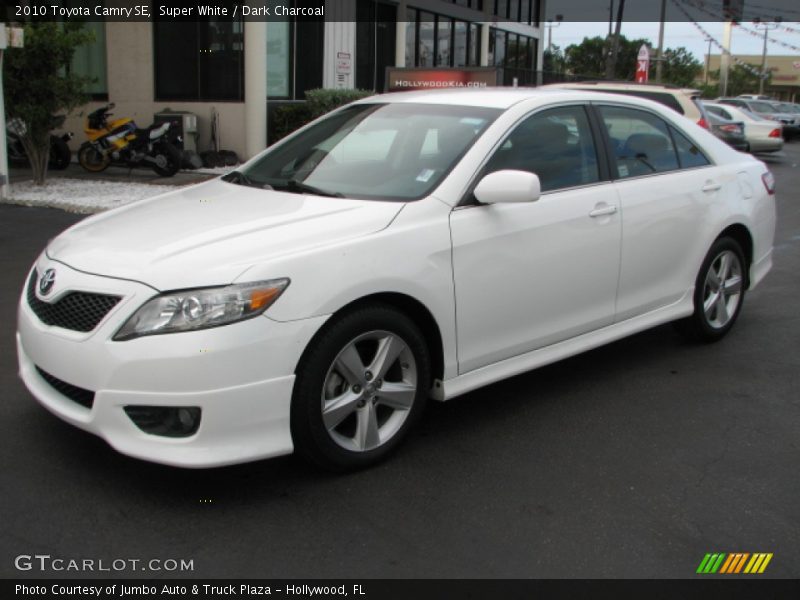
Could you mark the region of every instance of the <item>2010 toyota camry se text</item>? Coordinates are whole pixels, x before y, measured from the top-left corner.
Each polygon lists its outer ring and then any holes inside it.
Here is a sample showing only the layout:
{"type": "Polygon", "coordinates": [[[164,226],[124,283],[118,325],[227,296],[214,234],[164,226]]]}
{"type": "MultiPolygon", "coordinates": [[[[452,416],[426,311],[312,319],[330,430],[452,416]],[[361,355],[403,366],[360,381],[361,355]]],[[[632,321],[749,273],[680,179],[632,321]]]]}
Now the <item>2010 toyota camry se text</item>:
{"type": "Polygon", "coordinates": [[[410,92],[377,96],[351,104],[322,117],[221,178],[87,218],[52,240],[32,267],[19,303],[17,345],[21,377],[39,402],[62,419],[98,435],[125,455],[183,467],[211,467],[299,452],[317,464],[339,470],[370,465],[390,454],[419,417],[427,399],[447,400],[496,381],[670,321],[696,341],[718,341],[734,326],[746,295],[770,271],[775,220],[774,179],[762,162],[732,149],[696,124],[659,104],[633,97],[572,90],[487,89],[410,92]]]}

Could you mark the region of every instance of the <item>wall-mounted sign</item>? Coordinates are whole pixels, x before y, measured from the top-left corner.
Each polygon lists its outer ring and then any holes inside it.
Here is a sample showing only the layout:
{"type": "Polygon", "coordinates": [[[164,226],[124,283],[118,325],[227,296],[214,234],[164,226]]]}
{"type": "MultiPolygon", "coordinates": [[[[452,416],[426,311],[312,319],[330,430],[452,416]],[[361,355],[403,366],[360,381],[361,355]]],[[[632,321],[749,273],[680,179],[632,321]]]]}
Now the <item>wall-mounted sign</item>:
{"type": "Polygon", "coordinates": [[[453,88],[479,88],[499,85],[499,69],[494,67],[450,68],[409,68],[387,67],[386,90],[390,92],[394,91],[453,88]]]}
{"type": "Polygon", "coordinates": [[[352,57],[350,53],[346,52],[337,52],[336,65],[336,73],[344,75],[346,74],[350,74],[352,70],[352,57]]]}

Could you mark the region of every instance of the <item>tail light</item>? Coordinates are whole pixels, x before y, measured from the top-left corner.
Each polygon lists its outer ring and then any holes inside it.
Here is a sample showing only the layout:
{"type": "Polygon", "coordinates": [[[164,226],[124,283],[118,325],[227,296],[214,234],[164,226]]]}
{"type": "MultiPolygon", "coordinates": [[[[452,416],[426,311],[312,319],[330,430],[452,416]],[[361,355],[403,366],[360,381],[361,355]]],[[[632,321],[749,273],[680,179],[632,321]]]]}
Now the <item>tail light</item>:
{"type": "Polygon", "coordinates": [[[761,177],[763,183],[769,195],[774,195],[775,191],[775,179],[773,174],[769,171],[766,171],[761,177]]]}
{"type": "Polygon", "coordinates": [[[768,137],[773,138],[780,138],[781,136],[781,129],[779,128],[775,128],[777,129],[773,129],[769,134],[768,137]]]}
{"type": "Polygon", "coordinates": [[[706,129],[709,129],[709,127],[708,123],[705,118],[702,118],[702,117],[697,121],[697,125],[698,125],[706,129]]]}

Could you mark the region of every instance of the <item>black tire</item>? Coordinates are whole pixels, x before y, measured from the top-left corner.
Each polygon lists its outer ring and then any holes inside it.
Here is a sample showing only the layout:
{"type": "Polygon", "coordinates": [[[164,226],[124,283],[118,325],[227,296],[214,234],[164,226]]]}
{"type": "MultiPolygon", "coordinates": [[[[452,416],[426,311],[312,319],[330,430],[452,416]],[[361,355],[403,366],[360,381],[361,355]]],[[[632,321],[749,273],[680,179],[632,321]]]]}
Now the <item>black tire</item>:
{"type": "Polygon", "coordinates": [[[181,152],[175,146],[165,141],[163,141],[155,147],[154,154],[163,156],[166,162],[165,166],[160,166],[153,163],[153,169],[159,176],[170,177],[176,174],[181,167],[182,159],[181,152]]]}
{"type": "Polygon", "coordinates": [[[709,343],[721,340],[731,329],[737,320],[743,304],[747,283],[748,265],[740,245],[734,238],[722,237],[713,243],[702,264],[695,283],[694,300],[694,312],[691,316],[676,322],[675,327],[684,336],[694,341],[709,343]],[[720,302],[710,302],[710,315],[705,308],[705,303],[715,297],[719,298],[720,288],[714,289],[714,281],[708,281],[710,269],[714,269],[715,275],[721,265],[723,255],[729,256],[731,277],[725,280],[731,284],[724,286],[726,290],[735,290],[734,282],[738,271],[739,282],[738,295],[735,301],[735,308],[731,311],[727,310],[735,294],[731,293],[726,301],[724,292],[720,302]],[[725,310],[716,309],[720,303],[725,304],[725,310]],[[725,320],[720,316],[720,312],[726,316],[725,320]]]}
{"type": "MultiPolygon", "coordinates": [[[[333,318],[309,344],[298,366],[291,406],[291,428],[294,444],[298,453],[317,466],[339,472],[367,467],[379,462],[394,450],[420,416],[426,403],[430,384],[430,355],[424,337],[414,322],[405,314],[390,306],[374,303],[333,318]],[[352,412],[330,431],[323,420],[324,395],[332,379],[338,376],[334,362],[347,348],[357,348],[359,344],[374,344],[378,349],[381,342],[376,340],[357,341],[362,337],[374,334],[380,336],[384,334],[402,343],[404,349],[386,373],[385,381],[378,377],[373,380],[372,390],[349,384],[340,376],[342,387],[335,395],[354,394],[362,392],[352,412]],[[360,449],[349,449],[341,444],[348,439],[335,429],[348,427],[348,418],[353,420],[353,441],[356,445],[363,410],[373,414],[376,428],[389,430],[386,441],[379,441],[376,447],[360,449]],[[414,393],[405,392],[411,401],[410,408],[397,411],[384,405],[380,397],[380,388],[387,390],[392,383],[407,386],[408,390],[416,388],[414,393]],[[417,380],[413,384],[407,381],[410,370],[417,380]],[[380,417],[378,412],[386,410],[391,412],[380,417]],[[399,425],[394,425],[391,419],[402,420],[399,425]]],[[[361,347],[362,364],[369,364],[370,351],[361,347]]],[[[369,371],[365,369],[364,378],[369,377],[369,371]]]]}
{"type": "Polygon", "coordinates": [[[92,172],[100,172],[106,169],[111,163],[110,156],[100,153],[91,143],[83,143],[78,152],[78,163],[86,170],[92,172]]]}
{"type": "Polygon", "coordinates": [[[50,141],[50,146],[48,167],[53,170],[63,170],[67,168],[71,161],[71,152],[69,146],[61,137],[51,136],[50,141]]]}

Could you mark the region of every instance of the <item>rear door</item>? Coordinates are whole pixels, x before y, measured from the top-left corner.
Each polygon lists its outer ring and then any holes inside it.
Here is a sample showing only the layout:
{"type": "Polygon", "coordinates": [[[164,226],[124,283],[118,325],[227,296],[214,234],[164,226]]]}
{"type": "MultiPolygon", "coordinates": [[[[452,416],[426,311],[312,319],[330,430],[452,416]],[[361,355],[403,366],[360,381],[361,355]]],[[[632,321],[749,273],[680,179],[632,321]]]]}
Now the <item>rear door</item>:
{"type": "Polygon", "coordinates": [[[699,234],[705,217],[723,192],[723,185],[717,169],[687,136],[654,112],[639,107],[599,104],[595,106],[608,135],[613,159],[612,172],[620,199],[623,230],[619,286],[616,309],[616,321],[622,321],[674,303],[681,299],[694,282],[697,266],[693,262],[704,242],[699,234]]]}

